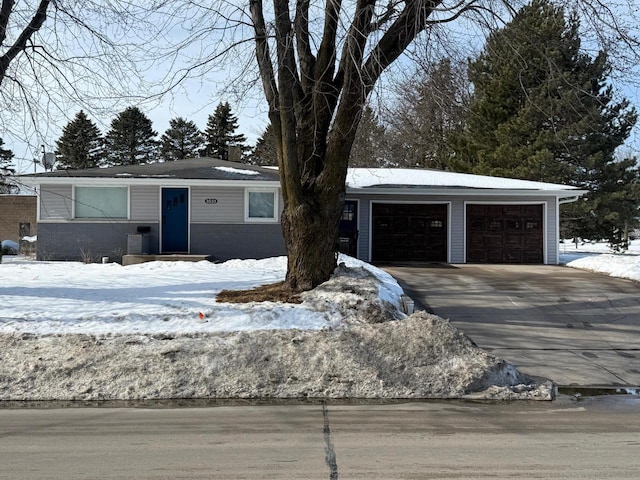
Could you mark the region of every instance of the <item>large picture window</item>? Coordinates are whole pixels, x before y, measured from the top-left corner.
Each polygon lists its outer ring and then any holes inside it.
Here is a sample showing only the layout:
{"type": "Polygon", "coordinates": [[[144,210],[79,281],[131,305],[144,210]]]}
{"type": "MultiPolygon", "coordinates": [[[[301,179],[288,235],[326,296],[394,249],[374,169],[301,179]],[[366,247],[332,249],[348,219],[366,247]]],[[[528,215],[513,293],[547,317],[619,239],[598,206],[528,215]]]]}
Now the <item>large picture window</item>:
{"type": "Polygon", "coordinates": [[[128,218],[128,187],[75,187],[75,218],[128,218]]]}
{"type": "Polygon", "coordinates": [[[246,195],[246,203],[245,216],[247,221],[277,221],[277,198],[275,190],[247,190],[246,195]]]}

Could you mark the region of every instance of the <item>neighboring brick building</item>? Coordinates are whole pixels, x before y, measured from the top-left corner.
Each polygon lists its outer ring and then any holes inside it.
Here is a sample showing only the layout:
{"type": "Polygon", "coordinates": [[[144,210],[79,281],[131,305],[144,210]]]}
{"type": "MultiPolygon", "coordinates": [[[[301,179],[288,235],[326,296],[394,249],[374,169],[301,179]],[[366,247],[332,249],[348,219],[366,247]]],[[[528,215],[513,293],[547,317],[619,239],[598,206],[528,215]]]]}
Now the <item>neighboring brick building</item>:
{"type": "Polygon", "coordinates": [[[32,236],[37,234],[37,197],[32,195],[0,195],[0,240],[11,240],[17,242],[24,236],[32,236]]]}

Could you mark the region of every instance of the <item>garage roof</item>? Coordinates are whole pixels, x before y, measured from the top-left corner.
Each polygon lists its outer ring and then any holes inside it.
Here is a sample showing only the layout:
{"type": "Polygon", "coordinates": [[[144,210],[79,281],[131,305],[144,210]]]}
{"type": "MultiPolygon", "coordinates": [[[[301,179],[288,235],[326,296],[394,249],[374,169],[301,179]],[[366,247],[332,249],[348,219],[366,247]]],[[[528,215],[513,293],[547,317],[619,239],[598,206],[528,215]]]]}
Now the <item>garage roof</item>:
{"type": "Polygon", "coordinates": [[[349,168],[347,176],[347,186],[352,189],[375,188],[396,188],[417,187],[424,188],[435,187],[485,189],[547,191],[568,191],[572,196],[583,192],[579,188],[565,185],[514,179],[509,178],[457,173],[433,170],[392,168],[349,168]]]}

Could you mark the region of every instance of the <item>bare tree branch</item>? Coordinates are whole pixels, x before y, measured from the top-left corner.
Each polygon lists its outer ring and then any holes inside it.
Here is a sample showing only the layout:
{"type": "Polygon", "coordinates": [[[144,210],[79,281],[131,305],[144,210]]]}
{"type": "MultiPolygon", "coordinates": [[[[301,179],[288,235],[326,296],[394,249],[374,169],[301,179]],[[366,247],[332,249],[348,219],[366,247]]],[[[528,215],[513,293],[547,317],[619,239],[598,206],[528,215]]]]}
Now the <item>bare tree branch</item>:
{"type": "Polygon", "coordinates": [[[7,28],[9,20],[10,15],[12,11],[15,1],[13,0],[2,0],[2,4],[0,7],[0,46],[3,45],[6,38],[7,28]]]}
{"type": "MultiPolygon", "coordinates": [[[[22,31],[14,43],[0,58],[0,85],[1,85],[8,67],[18,54],[22,52],[31,38],[41,27],[46,19],[47,11],[51,0],[41,0],[35,12],[28,25],[22,31]]],[[[13,1],[9,7],[3,0],[2,10],[3,16],[6,12],[6,18],[8,21],[9,15],[6,11],[13,6],[13,1]]],[[[6,24],[2,32],[6,34],[6,24]]]]}
{"type": "Polygon", "coordinates": [[[305,91],[308,90],[314,79],[313,73],[315,61],[315,58],[311,51],[309,27],[309,8],[310,0],[298,0],[296,6],[295,26],[296,36],[296,42],[300,67],[301,86],[305,91]]]}
{"type": "Polygon", "coordinates": [[[425,27],[427,20],[437,5],[443,2],[436,1],[410,0],[406,4],[405,8],[395,21],[384,34],[370,54],[363,69],[367,87],[368,94],[382,72],[403,53],[408,46],[425,27]]]}

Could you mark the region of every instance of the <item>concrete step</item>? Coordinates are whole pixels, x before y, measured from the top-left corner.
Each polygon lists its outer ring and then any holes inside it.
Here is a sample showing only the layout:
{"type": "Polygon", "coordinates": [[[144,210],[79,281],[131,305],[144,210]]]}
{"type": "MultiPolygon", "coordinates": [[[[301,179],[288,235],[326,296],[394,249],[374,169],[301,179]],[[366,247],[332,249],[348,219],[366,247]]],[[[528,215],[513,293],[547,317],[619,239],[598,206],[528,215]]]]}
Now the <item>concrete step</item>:
{"type": "Polygon", "coordinates": [[[153,261],[186,261],[190,262],[209,261],[213,261],[213,258],[209,255],[200,255],[178,254],[158,254],[156,255],[123,255],[122,260],[122,265],[124,266],[138,264],[153,261]]]}

